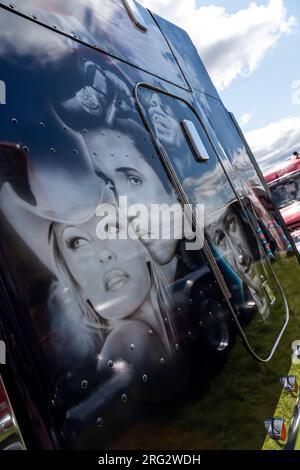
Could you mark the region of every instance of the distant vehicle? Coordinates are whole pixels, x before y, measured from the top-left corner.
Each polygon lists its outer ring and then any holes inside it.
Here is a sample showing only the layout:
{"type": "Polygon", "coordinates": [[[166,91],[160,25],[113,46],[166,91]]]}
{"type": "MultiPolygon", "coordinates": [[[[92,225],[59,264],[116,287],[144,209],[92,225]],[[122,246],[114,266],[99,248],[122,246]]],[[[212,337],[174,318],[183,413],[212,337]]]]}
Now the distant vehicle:
{"type": "Polygon", "coordinates": [[[292,156],[278,167],[265,174],[264,177],[280,210],[287,227],[291,230],[295,230],[300,228],[300,154],[295,151],[292,156]]]}

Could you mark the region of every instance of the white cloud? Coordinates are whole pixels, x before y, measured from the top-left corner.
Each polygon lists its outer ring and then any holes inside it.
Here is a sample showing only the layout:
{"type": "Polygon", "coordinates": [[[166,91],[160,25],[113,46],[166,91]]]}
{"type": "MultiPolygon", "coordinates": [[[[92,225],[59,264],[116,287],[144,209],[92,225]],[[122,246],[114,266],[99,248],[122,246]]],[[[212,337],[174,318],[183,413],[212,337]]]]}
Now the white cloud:
{"type": "Polygon", "coordinates": [[[197,7],[195,0],[139,0],[143,5],[187,30],[198,49],[203,60],[217,87],[221,90],[229,86],[232,81],[239,76],[248,76],[257,68],[269,50],[276,45],[282,36],[290,33],[296,23],[295,17],[289,16],[285,7],[284,0],[269,0],[265,5],[251,2],[248,7],[231,14],[224,8],[212,5],[208,6],[197,7]]]}
{"type": "Polygon", "coordinates": [[[248,112],[249,113],[246,113],[241,116],[239,121],[241,126],[248,125],[252,118],[252,113],[248,112]]]}
{"type": "Polygon", "coordinates": [[[264,127],[252,131],[246,134],[246,138],[261,167],[266,170],[279,163],[291,155],[296,150],[300,150],[300,117],[288,117],[276,122],[271,123],[264,127]]]}
{"type": "Polygon", "coordinates": [[[300,103],[300,80],[294,80],[292,84],[292,99],[291,97],[292,104],[297,105],[299,105],[300,103]]]}

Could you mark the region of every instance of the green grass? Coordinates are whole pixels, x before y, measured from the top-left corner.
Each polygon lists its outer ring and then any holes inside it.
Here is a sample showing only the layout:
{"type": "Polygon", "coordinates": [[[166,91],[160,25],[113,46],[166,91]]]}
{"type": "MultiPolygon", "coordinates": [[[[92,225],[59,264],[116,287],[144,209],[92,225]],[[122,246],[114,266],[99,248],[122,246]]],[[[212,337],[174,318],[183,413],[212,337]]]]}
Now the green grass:
{"type": "Polygon", "coordinates": [[[300,327],[300,294],[299,290],[300,284],[300,266],[297,259],[295,258],[285,258],[281,259],[279,263],[274,265],[274,270],[287,296],[290,308],[294,317],[294,319],[300,327]]]}
{"type": "MultiPolygon", "coordinates": [[[[282,286],[287,297],[290,309],[290,313],[293,320],[297,326],[300,326],[300,297],[299,293],[300,275],[300,267],[296,258],[282,258],[279,263],[274,266],[274,270],[282,286]]],[[[283,391],[282,393],[275,411],[274,416],[285,417],[287,427],[288,427],[296,405],[296,399],[291,397],[291,395],[283,391]]],[[[264,450],[278,450],[279,448],[276,443],[267,437],[264,444],[264,450]]],[[[288,375],[296,375],[298,379],[298,383],[300,384],[300,365],[292,365],[288,375]]],[[[299,434],[296,449],[300,451],[300,432],[299,434]]]]}
{"type": "MultiPolygon", "coordinates": [[[[300,267],[296,258],[282,258],[279,263],[274,265],[274,270],[282,286],[287,297],[290,309],[290,313],[293,321],[300,327],[300,297],[299,293],[300,275],[300,267]]],[[[287,427],[289,427],[290,423],[296,404],[296,398],[292,398],[290,394],[282,391],[278,404],[274,413],[274,416],[285,417],[287,427]]],[[[279,448],[277,444],[267,436],[263,448],[265,450],[278,450],[279,448]]],[[[298,379],[298,383],[300,384],[300,365],[292,365],[288,375],[296,375],[298,379]]],[[[300,432],[296,446],[296,450],[300,450],[300,432]]]]}
{"type": "MultiPolygon", "coordinates": [[[[290,393],[283,391],[281,394],[277,407],[275,411],[274,416],[279,417],[285,417],[285,423],[288,430],[290,424],[295,408],[297,400],[297,397],[292,397],[290,393]]],[[[262,450],[279,450],[280,448],[273,440],[268,437],[267,436],[262,450]]],[[[299,383],[300,383],[300,369],[299,365],[293,365],[290,370],[289,375],[296,375],[299,383]]],[[[300,433],[298,439],[296,446],[296,450],[300,450],[300,433]]]]}
{"type": "MultiPolygon", "coordinates": [[[[283,416],[289,424],[294,410],[295,399],[283,392],[278,377],[292,373],[298,376],[300,383],[300,369],[296,367],[291,369],[292,342],[300,338],[300,293],[299,289],[300,267],[295,258],[277,259],[273,267],[287,296],[291,312],[291,318],[288,326],[272,360],[267,363],[255,361],[247,352],[240,339],[236,338],[235,344],[223,366],[216,370],[209,381],[202,377],[203,363],[207,368],[214,367],[207,357],[198,356],[191,373],[197,376],[207,384],[205,390],[194,387],[171,403],[154,406],[146,416],[141,417],[133,428],[127,429],[116,444],[115,448],[141,449],[188,449],[192,450],[219,449],[281,449],[265,436],[264,418],[275,416],[283,416]],[[139,440],[135,442],[138,434],[139,440]]],[[[261,330],[259,337],[264,350],[268,349],[270,337],[261,330]]],[[[273,323],[278,323],[277,328],[281,325],[283,316],[280,310],[273,323]]]]}
{"type": "MultiPolygon", "coordinates": [[[[289,325],[271,362],[266,364],[257,362],[250,358],[241,342],[237,341],[227,363],[201,400],[186,407],[182,414],[175,422],[182,430],[195,429],[205,434],[205,441],[211,448],[235,449],[280,448],[268,438],[264,444],[265,431],[263,424],[264,418],[271,416],[281,416],[285,418],[288,426],[293,414],[296,400],[289,395],[281,391],[279,376],[291,374],[297,375],[300,384],[300,366],[291,366],[292,351],[291,346],[293,341],[300,338],[300,293],[299,289],[300,267],[297,258],[281,258],[274,263],[273,268],[286,295],[289,304],[291,317],[289,325]]],[[[300,445],[300,436],[297,444],[300,445]]]]}
{"type": "Polygon", "coordinates": [[[296,442],[295,450],[300,450],[300,433],[299,431],[298,435],[297,444],[296,442]]]}

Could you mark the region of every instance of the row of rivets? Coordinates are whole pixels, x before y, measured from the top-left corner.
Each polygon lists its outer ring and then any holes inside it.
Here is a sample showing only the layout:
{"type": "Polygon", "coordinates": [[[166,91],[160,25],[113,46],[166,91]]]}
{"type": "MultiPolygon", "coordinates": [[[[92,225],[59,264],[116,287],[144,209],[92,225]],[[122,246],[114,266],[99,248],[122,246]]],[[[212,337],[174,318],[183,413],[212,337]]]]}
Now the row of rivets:
{"type": "MultiPolygon", "coordinates": [[[[77,40],[81,40],[80,36],[79,36],[75,33],[71,31],[70,32],[66,31],[65,32],[63,28],[57,26],[56,24],[51,24],[52,28],[56,30],[60,30],[71,36],[75,39],[77,40]]],[[[99,45],[97,43],[93,43],[93,44],[88,43],[88,45],[94,48],[94,49],[101,50],[99,45]]],[[[107,48],[106,47],[105,52],[112,55],[115,52],[112,50],[107,48]]],[[[10,3],[9,6],[12,9],[17,10],[17,8],[14,4],[10,3]]],[[[152,71],[146,67],[145,66],[144,71],[148,73],[152,73],[152,71]]],[[[36,14],[32,14],[32,18],[35,20],[39,20],[36,14]]],[[[162,75],[161,74],[158,78],[164,79],[166,80],[169,78],[162,75]]],[[[139,64],[131,64],[134,66],[140,67],[139,64]]],[[[135,80],[136,84],[139,83],[139,80],[135,80]]],[[[102,70],[105,70],[105,67],[103,65],[102,70]]],[[[83,59],[84,62],[86,62],[86,59],[83,59]]],[[[174,100],[173,96],[172,99],[174,100]]],[[[49,23],[48,26],[50,26],[49,23]]]]}
{"type": "MultiPolygon", "coordinates": [[[[30,152],[30,151],[29,147],[24,145],[23,148],[24,151],[28,153],[30,152]]],[[[79,153],[80,152],[76,149],[73,149],[73,153],[74,155],[78,155],[79,153]]],[[[51,147],[50,150],[51,153],[56,153],[56,149],[53,147],[51,147]]]]}
{"type": "MultiPolygon", "coordinates": [[[[14,124],[18,124],[18,121],[16,117],[13,117],[11,120],[12,123],[14,124]]],[[[40,122],[39,125],[40,127],[45,128],[46,128],[46,126],[44,122],[40,122]]],[[[83,129],[82,131],[85,135],[86,133],[87,135],[88,131],[87,129],[83,129]]],[[[65,126],[64,124],[63,128],[66,132],[68,129],[66,125],[65,126]]]]}

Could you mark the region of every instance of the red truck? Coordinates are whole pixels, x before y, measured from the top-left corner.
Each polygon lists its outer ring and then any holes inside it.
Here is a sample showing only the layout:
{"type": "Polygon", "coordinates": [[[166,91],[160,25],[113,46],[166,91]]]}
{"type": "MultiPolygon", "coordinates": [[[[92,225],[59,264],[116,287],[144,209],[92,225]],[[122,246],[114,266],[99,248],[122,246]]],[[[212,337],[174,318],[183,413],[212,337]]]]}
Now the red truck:
{"type": "Polygon", "coordinates": [[[294,152],[292,156],[278,167],[263,175],[280,210],[286,224],[292,233],[292,237],[300,228],[300,155],[298,152],[294,152]]]}

